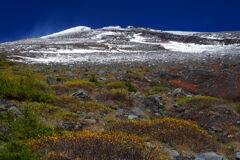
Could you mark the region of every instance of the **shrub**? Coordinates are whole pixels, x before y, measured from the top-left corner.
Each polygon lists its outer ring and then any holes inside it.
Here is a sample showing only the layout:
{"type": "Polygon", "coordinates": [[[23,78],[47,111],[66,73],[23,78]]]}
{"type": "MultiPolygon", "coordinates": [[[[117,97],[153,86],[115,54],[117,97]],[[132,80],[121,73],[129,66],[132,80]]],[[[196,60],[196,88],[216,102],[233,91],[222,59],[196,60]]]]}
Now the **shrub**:
{"type": "Polygon", "coordinates": [[[147,87],[147,90],[150,91],[170,91],[170,88],[163,86],[150,86],[152,87],[147,87]]]}
{"type": "Polygon", "coordinates": [[[80,122],[79,115],[80,114],[73,113],[67,110],[68,109],[63,109],[57,106],[52,105],[44,103],[27,103],[21,106],[24,109],[29,111],[33,115],[40,119],[40,121],[47,125],[47,126],[58,127],[58,128],[63,126],[62,125],[66,122],[67,123],[70,121],[75,123],[80,122]]]}
{"type": "Polygon", "coordinates": [[[48,127],[41,122],[36,116],[31,113],[28,109],[25,108],[20,111],[24,114],[22,118],[16,118],[15,115],[14,115],[9,112],[4,113],[0,114],[0,125],[6,129],[6,131],[2,134],[0,134],[0,141],[4,141],[3,145],[4,146],[0,148],[0,160],[36,160],[39,158],[36,158],[35,154],[24,145],[26,140],[33,139],[37,139],[40,137],[53,135],[52,134],[56,131],[52,128],[48,127]]]}
{"type": "Polygon", "coordinates": [[[112,131],[117,131],[124,132],[130,134],[135,134],[139,136],[149,136],[153,139],[158,140],[164,143],[166,143],[172,146],[181,145],[186,145],[193,150],[197,151],[205,149],[211,149],[215,147],[215,142],[213,138],[204,130],[194,123],[189,121],[171,118],[162,118],[164,119],[159,119],[151,121],[144,122],[128,120],[117,121],[110,124],[110,128],[108,128],[112,131]]]}
{"type": "Polygon", "coordinates": [[[22,110],[22,111],[24,115],[24,118],[21,118],[17,119],[10,113],[1,114],[0,116],[0,120],[3,122],[3,126],[5,126],[11,135],[10,137],[4,137],[7,138],[9,141],[14,140],[22,140],[32,138],[37,138],[40,136],[46,136],[51,134],[55,130],[52,128],[48,127],[39,121],[39,119],[34,115],[32,115],[30,111],[26,109],[22,110]]]}
{"type": "Polygon", "coordinates": [[[92,92],[94,89],[95,84],[92,82],[87,81],[83,80],[71,80],[73,81],[68,81],[64,83],[61,85],[52,85],[51,87],[55,90],[57,95],[67,95],[71,94],[76,91],[80,89],[81,88],[86,90],[90,92],[92,92]]]}
{"type": "Polygon", "coordinates": [[[91,74],[89,80],[89,81],[94,83],[95,85],[99,85],[99,82],[96,76],[96,74],[91,74]]]}
{"type": "Polygon", "coordinates": [[[179,80],[170,80],[168,81],[179,86],[185,88],[192,90],[195,90],[199,88],[199,85],[189,83],[183,82],[179,80]]]}
{"type": "Polygon", "coordinates": [[[186,103],[191,101],[194,100],[200,100],[213,101],[217,101],[224,102],[224,100],[220,98],[207,96],[193,96],[191,97],[180,97],[177,99],[177,103],[180,104],[186,103]]]}
{"type": "Polygon", "coordinates": [[[239,114],[240,112],[240,104],[237,104],[236,106],[236,110],[239,114]]]}
{"type": "Polygon", "coordinates": [[[140,80],[140,81],[144,79],[144,74],[142,72],[138,71],[131,71],[125,75],[127,77],[125,78],[136,80],[140,80]]]}
{"type": "Polygon", "coordinates": [[[105,93],[104,94],[105,99],[110,100],[124,101],[128,101],[129,99],[129,94],[127,90],[123,89],[113,89],[109,91],[108,91],[105,93]]]}
{"type": "Polygon", "coordinates": [[[117,89],[121,88],[126,89],[130,92],[136,92],[137,91],[136,87],[129,82],[124,82],[118,81],[120,82],[115,82],[109,83],[103,86],[109,89],[117,89]]]}
{"type": "Polygon", "coordinates": [[[71,86],[85,86],[94,87],[94,83],[89,81],[81,80],[71,80],[73,81],[68,81],[64,83],[64,85],[71,86]]]}
{"type": "Polygon", "coordinates": [[[53,102],[55,99],[55,97],[51,91],[46,84],[36,79],[31,75],[26,73],[25,75],[15,75],[12,73],[1,72],[3,73],[0,73],[0,93],[2,97],[7,98],[12,98],[22,100],[26,100],[44,102],[53,102]]]}
{"type": "Polygon", "coordinates": [[[158,160],[163,159],[160,154],[155,148],[151,148],[144,144],[145,139],[134,135],[129,135],[122,133],[103,133],[81,132],[76,132],[74,133],[70,133],[66,135],[47,137],[41,141],[31,142],[30,146],[37,150],[42,149],[46,151],[45,157],[50,158],[54,160],[61,159],[81,159],[88,160],[86,159],[103,160],[112,160],[117,159],[121,160],[125,159],[138,160],[158,160]]]}
{"type": "Polygon", "coordinates": [[[102,113],[100,112],[106,113],[104,112],[109,112],[116,111],[108,107],[101,104],[101,103],[90,101],[81,101],[77,98],[73,97],[66,97],[62,96],[55,104],[64,108],[67,108],[74,112],[78,111],[85,112],[95,112],[102,113]]]}
{"type": "Polygon", "coordinates": [[[128,88],[128,91],[131,92],[137,92],[137,88],[132,84],[129,82],[125,82],[125,84],[128,88]]]}
{"type": "Polygon", "coordinates": [[[125,84],[125,82],[118,81],[120,82],[115,82],[109,83],[103,86],[106,88],[109,89],[125,88],[126,90],[127,88],[125,84]]]}
{"type": "Polygon", "coordinates": [[[41,159],[37,158],[35,154],[29,149],[26,146],[19,142],[12,142],[10,143],[4,146],[4,147],[0,149],[0,160],[39,160],[41,159]]]}
{"type": "Polygon", "coordinates": [[[146,89],[146,93],[144,94],[148,95],[152,95],[163,91],[170,91],[170,88],[163,86],[150,86],[152,87],[147,87],[146,89]]]}
{"type": "Polygon", "coordinates": [[[112,109],[97,102],[89,101],[80,101],[75,105],[72,107],[75,108],[77,110],[79,110],[84,112],[88,112],[92,111],[97,112],[111,112],[116,111],[112,109]]]}

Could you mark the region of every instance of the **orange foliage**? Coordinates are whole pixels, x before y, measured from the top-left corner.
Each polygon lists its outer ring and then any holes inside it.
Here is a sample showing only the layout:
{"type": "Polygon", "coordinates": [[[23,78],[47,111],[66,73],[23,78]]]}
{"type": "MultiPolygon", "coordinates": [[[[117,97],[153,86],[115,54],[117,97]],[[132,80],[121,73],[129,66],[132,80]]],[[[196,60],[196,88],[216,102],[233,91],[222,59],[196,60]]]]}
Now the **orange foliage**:
{"type": "Polygon", "coordinates": [[[188,83],[177,80],[170,80],[168,81],[176,84],[182,87],[193,90],[199,88],[199,85],[188,83]]]}
{"type": "Polygon", "coordinates": [[[212,65],[212,69],[215,70],[220,70],[222,68],[218,65],[212,65]]]}

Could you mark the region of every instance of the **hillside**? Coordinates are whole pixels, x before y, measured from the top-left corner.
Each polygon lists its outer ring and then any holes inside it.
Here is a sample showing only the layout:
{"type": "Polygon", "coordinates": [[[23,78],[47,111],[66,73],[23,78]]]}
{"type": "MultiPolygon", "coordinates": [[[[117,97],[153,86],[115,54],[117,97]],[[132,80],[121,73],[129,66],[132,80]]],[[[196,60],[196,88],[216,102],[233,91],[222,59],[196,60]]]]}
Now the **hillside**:
{"type": "Polygon", "coordinates": [[[26,160],[31,159],[38,160],[42,159],[63,160],[184,160],[230,160],[239,159],[240,151],[240,32],[227,32],[211,33],[168,31],[160,31],[147,28],[127,27],[129,28],[111,27],[96,29],[81,26],[42,37],[22,40],[0,44],[0,117],[0,160],[26,160]]]}

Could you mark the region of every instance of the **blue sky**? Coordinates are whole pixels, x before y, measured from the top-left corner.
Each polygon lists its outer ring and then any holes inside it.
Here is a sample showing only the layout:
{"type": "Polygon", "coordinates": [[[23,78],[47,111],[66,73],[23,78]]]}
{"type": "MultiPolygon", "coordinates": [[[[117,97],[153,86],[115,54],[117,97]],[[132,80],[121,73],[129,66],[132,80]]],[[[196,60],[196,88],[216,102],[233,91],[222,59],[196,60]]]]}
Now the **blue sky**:
{"type": "Polygon", "coordinates": [[[12,41],[29,37],[37,37],[81,25],[96,28],[107,26],[119,25],[123,27],[130,26],[146,27],[163,30],[174,30],[197,31],[233,31],[240,30],[240,0],[0,0],[0,42],[12,41]]]}

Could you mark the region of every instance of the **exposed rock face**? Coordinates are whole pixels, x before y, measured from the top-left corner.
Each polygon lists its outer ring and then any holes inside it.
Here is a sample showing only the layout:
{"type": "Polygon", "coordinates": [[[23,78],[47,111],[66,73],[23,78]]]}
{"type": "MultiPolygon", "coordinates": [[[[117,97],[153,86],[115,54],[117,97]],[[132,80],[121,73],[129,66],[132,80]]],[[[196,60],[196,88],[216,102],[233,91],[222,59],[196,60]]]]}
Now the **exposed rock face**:
{"type": "Polygon", "coordinates": [[[8,111],[9,112],[11,113],[18,118],[23,118],[24,116],[22,112],[15,106],[13,106],[9,108],[8,111]]]}
{"type": "Polygon", "coordinates": [[[138,116],[136,115],[130,114],[129,116],[128,114],[128,119],[131,120],[138,120],[138,116]]]}
{"type": "Polygon", "coordinates": [[[62,81],[60,79],[56,79],[52,77],[47,77],[47,83],[50,85],[56,85],[60,83],[62,81]]]}
{"type": "Polygon", "coordinates": [[[160,112],[163,106],[163,103],[161,101],[161,97],[158,95],[152,95],[147,97],[146,97],[144,101],[145,107],[146,108],[150,108],[148,109],[152,110],[157,113],[160,112]]]}
{"type": "Polygon", "coordinates": [[[221,156],[213,152],[208,152],[200,154],[198,158],[194,159],[197,160],[202,160],[200,159],[205,160],[223,160],[225,159],[221,156]]]}
{"type": "Polygon", "coordinates": [[[236,155],[236,160],[240,160],[240,152],[237,152],[236,155]]]}
{"type": "Polygon", "coordinates": [[[79,90],[71,95],[71,96],[75,97],[84,98],[89,98],[89,96],[87,92],[85,90],[81,89],[79,90]]]}
{"type": "Polygon", "coordinates": [[[135,107],[131,109],[132,112],[138,116],[144,116],[144,112],[142,111],[143,110],[138,107],[135,107]]]}

